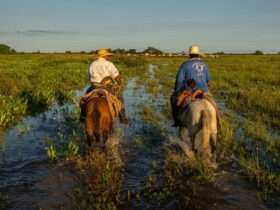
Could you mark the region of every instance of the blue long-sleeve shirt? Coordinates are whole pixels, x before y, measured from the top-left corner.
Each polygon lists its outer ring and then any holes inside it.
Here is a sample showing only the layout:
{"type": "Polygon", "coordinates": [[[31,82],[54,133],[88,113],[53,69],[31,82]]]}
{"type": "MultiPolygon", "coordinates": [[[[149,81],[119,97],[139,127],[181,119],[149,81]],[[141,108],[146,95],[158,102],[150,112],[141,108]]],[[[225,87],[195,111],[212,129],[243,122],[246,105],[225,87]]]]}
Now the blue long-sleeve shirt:
{"type": "Polygon", "coordinates": [[[201,89],[206,92],[208,92],[208,83],[210,79],[209,70],[208,72],[208,67],[201,59],[197,58],[192,58],[181,65],[176,77],[175,90],[175,92],[182,90],[187,88],[187,81],[191,79],[195,80],[196,84],[195,90],[196,89],[201,89]]]}

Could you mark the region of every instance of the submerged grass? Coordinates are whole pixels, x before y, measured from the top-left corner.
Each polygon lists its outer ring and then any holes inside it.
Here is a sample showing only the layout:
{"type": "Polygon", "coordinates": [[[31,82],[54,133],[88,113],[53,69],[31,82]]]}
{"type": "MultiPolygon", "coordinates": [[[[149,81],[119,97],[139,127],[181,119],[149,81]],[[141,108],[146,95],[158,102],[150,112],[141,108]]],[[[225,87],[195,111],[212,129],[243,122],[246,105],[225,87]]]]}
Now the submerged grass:
{"type": "Polygon", "coordinates": [[[107,154],[102,151],[97,150],[92,152],[86,156],[75,161],[75,167],[78,172],[77,179],[79,187],[75,190],[71,197],[72,199],[72,209],[79,210],[116,210],[121,204],[121,187],[123,178],[122,169],[113,161],[108,159],[107,154]]]}
{"type": "MultiPolygon", "coordinates": [[[[230,108],[239,114],[235,116],[222,117],[222,129],[219,135],[218,148],[218,155],[221,161],[233,160],[239,163],[240,172],[257,184],[267,198],[270,193],[279,193],[280,185],[279,163],[280,159],[280,141],[279,137],[280,117],[279,113],[280,93],[279,85],[280,81],[280,55],[248,56],[225,56],[215,59],[206,59],[212,75],[211,91],[225,102],[226,107],[230,108]]],[[[0,55],[0,72],[2,76],[0,80],[0,127],[6,127],[18,121],[24,115],[37,113],[56,103],[60,104],[73,99],[75,89],[80,89],[85,86],[86,82],[87,69],[93,57],[86,55],[52,54],[30,55],[0,55]]],[[[77,169],[79,186],[73,195],[73,209],[119,209],[122,204],[120,191],[123,178],[122,170],[107,159],[105,153],[95,152],[82,158],[78,156],[78,144],[74,137],[72,142],[63,140],[61,146],[49,147],[51,159],[56,160],[63,156],[74,162],[75,168],[77,169]]],[[[207,209],[207,203],[201,203],[199,198],[202,186],[211,184],[213,177],[213,172],[205,167],[199,161],[191,164],[176,150],[171,149],[166,151],[163,169],[159,180],[149,176],[147,184],[151,190],[147,192],[148,197],[164,206],[169,206],[173,209],[207,209]],[[176,200],[173,204],[168,202],[176,200]],[[161,187],[157,187],[159,182],[161,187]]],[[[146,58],[138,57],[115,57],[114,61],[127,82],[129,78],[136,77],[138,86],[144,86],[147,92],[154,96],[155,101],[160,98],[166,99],[166,107],[160,110],[155,110],[152,106],[145,105],[142,110],[143,121],[158,128],[163,115],[170,119],[170,110],[169,97],[172,92],[177,70],[185,58],[146,58]],[[149,62],[158,66],[153,69],[154,78],[150,77],[151,72],[147,71],[149,62]],[[161,115],[157,114],[161,110],[161,115]]],[[[69,115],[69,124],[78,119],[76,115],[69,115]]],[[[134,143],[138,145],[143,144],[142,140],[135,138],[134,143]]]]}
{"type": "Polygon", "coordinates": [[[267,200],[271,194],[277,192],[279,193],[280,189],[280,180],[279,171],[278,173],[274,171],[268,166],[263,162],[262,162],[260,158],[256,156],[252,157],[247,157],[247,158],[244,156],[239,158],[239,163],[241,167],[242,173],[246,174],[250,180],[255,182],[257,185],[262,191],[262,195],[265,200],[267,200]]]}
{"type": "Polygon", "coordinates": [[[147,199],[152,205],[157,206],[157,209],[170,209],[174,210],[189,209],[207,209],[209,206],[209,200],[205,199],[206,195],[203,195],[204,188],[212,184],[214,178],[214,174],[212,170],[208,168],[199,160],[189,161],[183,153],[175,148],[167,147],[165,154],[165,159],[162,167],[155,174],[148,177],[146,181],[146,189],[143,194],[145,199],[147,199]]]}

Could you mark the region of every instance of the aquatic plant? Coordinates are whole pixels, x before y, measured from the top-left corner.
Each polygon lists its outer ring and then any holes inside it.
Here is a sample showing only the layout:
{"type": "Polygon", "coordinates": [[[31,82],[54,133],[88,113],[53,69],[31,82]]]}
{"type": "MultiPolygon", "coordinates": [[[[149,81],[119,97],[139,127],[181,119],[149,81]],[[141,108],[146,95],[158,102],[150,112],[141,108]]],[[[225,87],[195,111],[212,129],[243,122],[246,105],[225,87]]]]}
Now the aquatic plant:
{"type": "Polygon", "coordinates": [[[50,142],[49,143],[49,144],[46,149],[47,151],[47,155],[50,160],[54,162],[55,161],[58,159],[57,152],[57,150],[54,144],[50,142]]]}
{"type": "Polygon", "coordinates": [[[2,127],[6,127],[10,125],[11,125],[11,123],[16,121],[20,119],[21,116],[27,113],[27,102],[19,98],[14,98],[11,96],[1,96],[0,94],[0,126],[2,127]]]}
{"type": "Polygon", "coordinates": [[[122,201],[121,196],[121,186],[123,178],[121,168],[117,165],[112,160],[108,160],[105,152],[98,150],[94,150],[85,157],[78,159],[75,163],[76,170],[78,171],[77,182],[78,180],[79,187],[75,189],[71,196],[72,204],[72,208],[76,210],[82,210],[86,209],[91,210],[117,210],[120,205],[122,201]]]}
{"type": "Polygon", "coordinates": [[[151,203],[161,209],[167,208],[168,209],[203,209],[207,207],[208,203],[202,199],[200,199],[201,194],[198,191],[202,191],[204,186],[211,185],[214,178],[214,174],[212,170],[206,166],[198,159],[193,161],[189,161],[184,154],[175,148],[169,146],[166,150],[164,163],[163,167],[162,167],[155,171],[155,175],[147,177],[144,191],[142,192],[143,198],[148,200],[151,203]]]}
{"type": "Polygon", "coordinates": [[[68,149],[66,155],[66,159],[68,160],[73,158],[77,156],[79,152],[79,145],[78,145],[72,141],[70,141],[68,145],[68,149]]]}

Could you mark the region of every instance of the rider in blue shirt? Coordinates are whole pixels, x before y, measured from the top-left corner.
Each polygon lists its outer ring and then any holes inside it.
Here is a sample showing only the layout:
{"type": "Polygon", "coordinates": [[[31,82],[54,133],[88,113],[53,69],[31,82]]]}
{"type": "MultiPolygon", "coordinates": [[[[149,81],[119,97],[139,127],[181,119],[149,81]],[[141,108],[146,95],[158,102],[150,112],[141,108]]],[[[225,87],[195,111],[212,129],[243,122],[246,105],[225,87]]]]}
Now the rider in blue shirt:
{"type": "Polygon", "coordinates": [[[200,90],[206,93],[210,90],[208,90],[208,85],[210,78],[209,72],[208,71],[208,67],[199,57],[201,54],[198,46],[192,46],[189,50],[190,59],[181,65],[176,77],[175,89],[173,94],[171,97],[171,102],[172,106],[173,116],[175,122],[174,126],[178,126],[180,124],[178,121],[177,117],[178,113],[178,109],[176,105],[177,95],[182,91],[187,89],[191,89],[194,93],[196,90],[200,90]],[[189,82],[187,81],[194,81],[195,85],[194,87],[190,87],[188,86],[189,82]]]}
{"type": "Polygon", "coordinates": [[[210,79],[210,78],[207,65],[199,58],[197,57],[192,57],[191,59],[183,63],[180,68],[178,72],[176,77],[175,92],[177,92],[186,88],[188,79],[189,80],[194,80],[196,83],[196,89],[201,89],[205,92],[208,92],[208,83],[210,79]]]}

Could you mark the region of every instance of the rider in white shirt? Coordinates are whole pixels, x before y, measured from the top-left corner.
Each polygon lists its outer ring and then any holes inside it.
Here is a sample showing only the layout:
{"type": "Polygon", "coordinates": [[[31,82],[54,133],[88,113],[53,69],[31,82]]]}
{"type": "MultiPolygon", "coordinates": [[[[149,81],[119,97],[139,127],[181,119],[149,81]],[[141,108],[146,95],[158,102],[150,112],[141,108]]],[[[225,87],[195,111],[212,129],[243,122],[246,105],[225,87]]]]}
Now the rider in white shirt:
{"type": "MultiPolygon", "coordinates": [[[[108,56],[107,59],[103,57],[99,57],[96,61],[92,62],[89,69],[89,81],[94,84],[95,83],[101,83],[102,80],[106,77],[111,77],[114,79],[119,76],[119,72],[113,63],[108,60],[108,56]]],[[[111,54],[110,55],[111,57],[111,54]]]]}
{"type": "MultiPolygon", "coordinates": [[[[88,73],[89,79],[90,84],[91,82],[91,87],[88,88],[87,93],[101,85],[102,80],[107,77],[111,77],[114,80],[120,81],[122,80],[120,74],[118,70],[115,66],[110,60],[113,54],[111,53],[106,49],[100,49],[98,52],[98,59],[91,63],[88,73]]],[[[120,122],[125,124],[129,123],[125,113],[125,109],[123,105],[123,108],[120,113],[119,118],[120,118],[120,122]]],[[[84,111],[82,106],[81,115],[81,119],[83,122],[84,116],[84,111]]],[[[118,97],[122,102],[124,105],[124,101],[121,93],[118,97]]]]}

